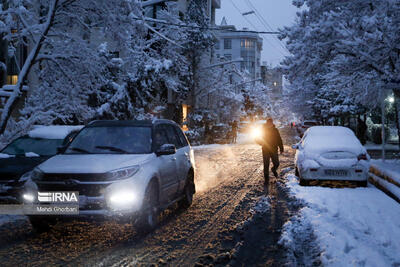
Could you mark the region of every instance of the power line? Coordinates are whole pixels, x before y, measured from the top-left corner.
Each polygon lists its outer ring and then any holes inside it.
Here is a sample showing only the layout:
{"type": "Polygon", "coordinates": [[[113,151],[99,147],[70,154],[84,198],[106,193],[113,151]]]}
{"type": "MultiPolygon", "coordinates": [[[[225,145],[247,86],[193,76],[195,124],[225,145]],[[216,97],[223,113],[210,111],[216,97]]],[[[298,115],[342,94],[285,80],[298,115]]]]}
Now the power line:
{"type": "MultiPolygon", "coordinates": [[[[250,9],[254,10],[257,18],[264,26],[267,30],[272,30],[272,27],[270,25],[251,2],[250,0],[246,0],[247,5],[251,8],[250,9]]],[[[281,40],[279,40],[275,35],[275,38],[279,44],[284,50],[285,52],[289,52],[285,46],[283,45],[281,40]]]]}
{"type": "Polygon", "coordinates": [[[193,25],[183,24],[173,23],[165,21],[149,18],[141,19],[143,18],[133,18],[131,19],[137,20],[151,22],[168,25],[173,26],[181,27],[185,28],[200,29],[204,30],[221,31],[238,32],[238,33],[242,32],[247,33],[268,34],[280,34],[280,32],[268,31],[263,31],[243,30],[236,30],[224,28],[216,27],[205,27],[193,25]]]}
{"type": "Polygon", "coordinates": [[[251,21],[244,15],[243,14],[237,6],[233,1],[234,0],[230,0],[235,9],[239,12],[250,25],[257,31],[257,29],[251,21]]]}
{"type": "MultiPolygon", "coordinates": [[[[243,14],[236,4],[232,1],[234,0],[230,0],[230,1],[235,8],[244,18],[252,27],[253,25],[253,28],[257,30],[257,29],[251,21],[244,15],[243,14]]],[[[284,56],[286,55],[272,43],[267,39],[264,40],[267,41],[270,45],[272,47],[278,52],[282,54],[284,56]]]]}

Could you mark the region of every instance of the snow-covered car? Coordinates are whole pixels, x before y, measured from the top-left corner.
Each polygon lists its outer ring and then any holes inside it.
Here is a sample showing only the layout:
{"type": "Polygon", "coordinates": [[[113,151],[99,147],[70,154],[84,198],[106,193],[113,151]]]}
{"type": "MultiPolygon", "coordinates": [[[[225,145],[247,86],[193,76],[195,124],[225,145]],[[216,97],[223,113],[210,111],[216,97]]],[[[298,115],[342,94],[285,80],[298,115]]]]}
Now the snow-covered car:
{"type": "Polygon", "coordinates": [[[20,202],[19,196],[19,192],[24,183],[24,180],[31,170],[41,163],[53,156],[57,153],[57,149],[61,148],[71,142],[74,135],[84,126],[35,126],[33,130],[29,131],[28,134],[14,140],[3,149],[0,153],[0,202],[20,202]]]}
{"type": "MultiPolygon", "coordinates": [[[[79,216],[98,216],[105,218],[117,218],[123,221],[127,220],[147,231],[152,229],[157,225],[160,212],[177,202],[181,207],[186,208],[190,206],[195,192],[194,175],[194,154],[184,133],[176,123],[168,120],[154,120],[152,121],[94,121],[83,128],[66,149],[64,153],[55,156],[38,166],[27,183],[24,193],[28,202],[36,203],[38,192],[70,191],[79,192],[79,216]]],[[[50,216],[29,216],[33,228],[40,230],[47,230],[52,222],[50,216]]]]}
{"type": "Polygon", "coordinates": [[[298,133],[301,138],[307,130],[308,129],[311,127],[319,125],[317,121],[310,120],[306,120],[296,126],[296,128],[298,133]]]}
{"type": "Polygon", "coordinates": [[[293,145],[293,149],[297,149],[295,158],[296,174],[299,177],[301,185],[308,185],[310,180],[343,180],[356,181],[363,186],[367,185],[370,157],[365,149],[355,135],[349,128],[337,126],[315,126],[308,129],[299,143],[293,145]]]}

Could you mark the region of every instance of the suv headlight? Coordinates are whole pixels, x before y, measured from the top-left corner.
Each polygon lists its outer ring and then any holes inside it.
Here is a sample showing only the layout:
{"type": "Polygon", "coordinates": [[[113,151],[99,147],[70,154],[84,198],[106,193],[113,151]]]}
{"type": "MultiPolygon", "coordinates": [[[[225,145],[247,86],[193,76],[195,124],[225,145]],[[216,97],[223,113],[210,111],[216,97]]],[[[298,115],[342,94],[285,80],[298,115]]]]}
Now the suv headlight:
{"type": "Polygon", "coordinates": [[[138,166],[133,166],[131,167],[118,169],[111,171],[108,173],[109,175],[108,177],[113,180],[120,180],[129,178],[136,174],[140,169],[140,167],[138,166]]]}
{"type": "Polygon", "coordinates": [[[30,177],[33,181],[37,181],[42,179],[43,177],[43,172],[38,168],[36,168],[31,172],[30,177]]]}

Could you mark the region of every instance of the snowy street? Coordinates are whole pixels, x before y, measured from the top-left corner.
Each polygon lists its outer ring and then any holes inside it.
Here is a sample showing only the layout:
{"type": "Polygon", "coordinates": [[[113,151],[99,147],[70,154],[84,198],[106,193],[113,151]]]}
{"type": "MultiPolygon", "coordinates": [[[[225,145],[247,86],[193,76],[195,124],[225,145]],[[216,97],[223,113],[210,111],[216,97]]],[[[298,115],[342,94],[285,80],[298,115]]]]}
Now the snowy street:
{"type": "MultiPolygon", "coordinates": [[[[160,265],[183,266],[203,265],[207,264],[241,266],[244,261],[248,265],[309,265],[343,266],[350,265],[361,266],[397,266],[400,261],[397,253],[400,249],[400,205],[371,185],[367,188],[326,188],[315,186],[301,187],[293,173],[293,161],[294,151],[285,145],[287,152],[281,157],[281,176],[278,180],[272,179],[268,187],[263,187],[262,170],[262,161],[260,147],[254,144],[239,144],[235,145],[214,145],[195,147],[197,174],[196,178],[197,192],[192,206],[187,211],[167,210],[159,227],[153,232],[144,236],[137,233],[132,225],[109,222],[76,221],[59,223],[49,233],[37,234],[33,233],[29,224],[23,217],[0,217],[0,261],[10,266],[20,265],[29,260],[32,265],[56,264],[116,266],[122,265],[126,266],[156,263],[160,265]]],[[[292,136],[286,130],[283,134],[285,144],[293,142],[292,136]]]]}
{"type": "MultiPolygon", "coordinates": [[[[114,265],[128,265],[157,263],[161,264],[190,266],[196,263],[206,264],[237,265],[243,262],[253,265],[262,265],[268,262],[278,265],[283,264],[285,252],[277,246],[282,225],[289,219],[288,200],[284,191],[273,181],[268,188],[263,187],[261,150],[259,146],[252,144],[240,144],[236,145],[215,145],[195,148],[196,163],[198,170],[196,180],[197,190],[193,205],[186,211],[180,212],[175,210],[167,211],[164,215],[160,226],[152,233],[146,236],[140,236],[130,224],[120,224],[113,222],[71,222],[59,223],[48,233],[34,234],[28,222],[24,220],[10,221],[10,217],[0,227],[0,261],[11,266],[24,264],[27,260],[34,265],[54,264],[89,265],[97,264],[105,266],[114,265]]],[[[293,150],[281,158],[281,165],[283,169],[293,166],[293,150]]]]}

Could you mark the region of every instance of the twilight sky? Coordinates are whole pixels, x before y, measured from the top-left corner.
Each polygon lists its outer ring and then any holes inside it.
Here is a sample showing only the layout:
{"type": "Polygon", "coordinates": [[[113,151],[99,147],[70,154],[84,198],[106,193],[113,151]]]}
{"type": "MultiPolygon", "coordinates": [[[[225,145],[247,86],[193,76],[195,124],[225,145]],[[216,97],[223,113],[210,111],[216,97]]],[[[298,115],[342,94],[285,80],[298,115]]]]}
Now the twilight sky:
{"type": "MultiPolygon", "coordinates": [[[[263,31],[268,31],[275,30],[284,26],[288,26],[293,24],[296,16],[297,8],[291,4],[293,0],[221,0],[221,9],[217,9],[216,14],[216,24],[219,25],[223,17],[225,16],[229,25],[235,25],[238,30],[246,27],[252,30],[263,31]],[[254,7],[258,12],[259,18],[254,14],[242,16],[241,13],[252,11],[254,7]]],[[[287,53],[283,47],[284,45],[272,35],[261,34],[260,36],[264,38],[262,56],[262,61],[267,61],[269,65],[277,66],[279,63],[287,53]]]]}

